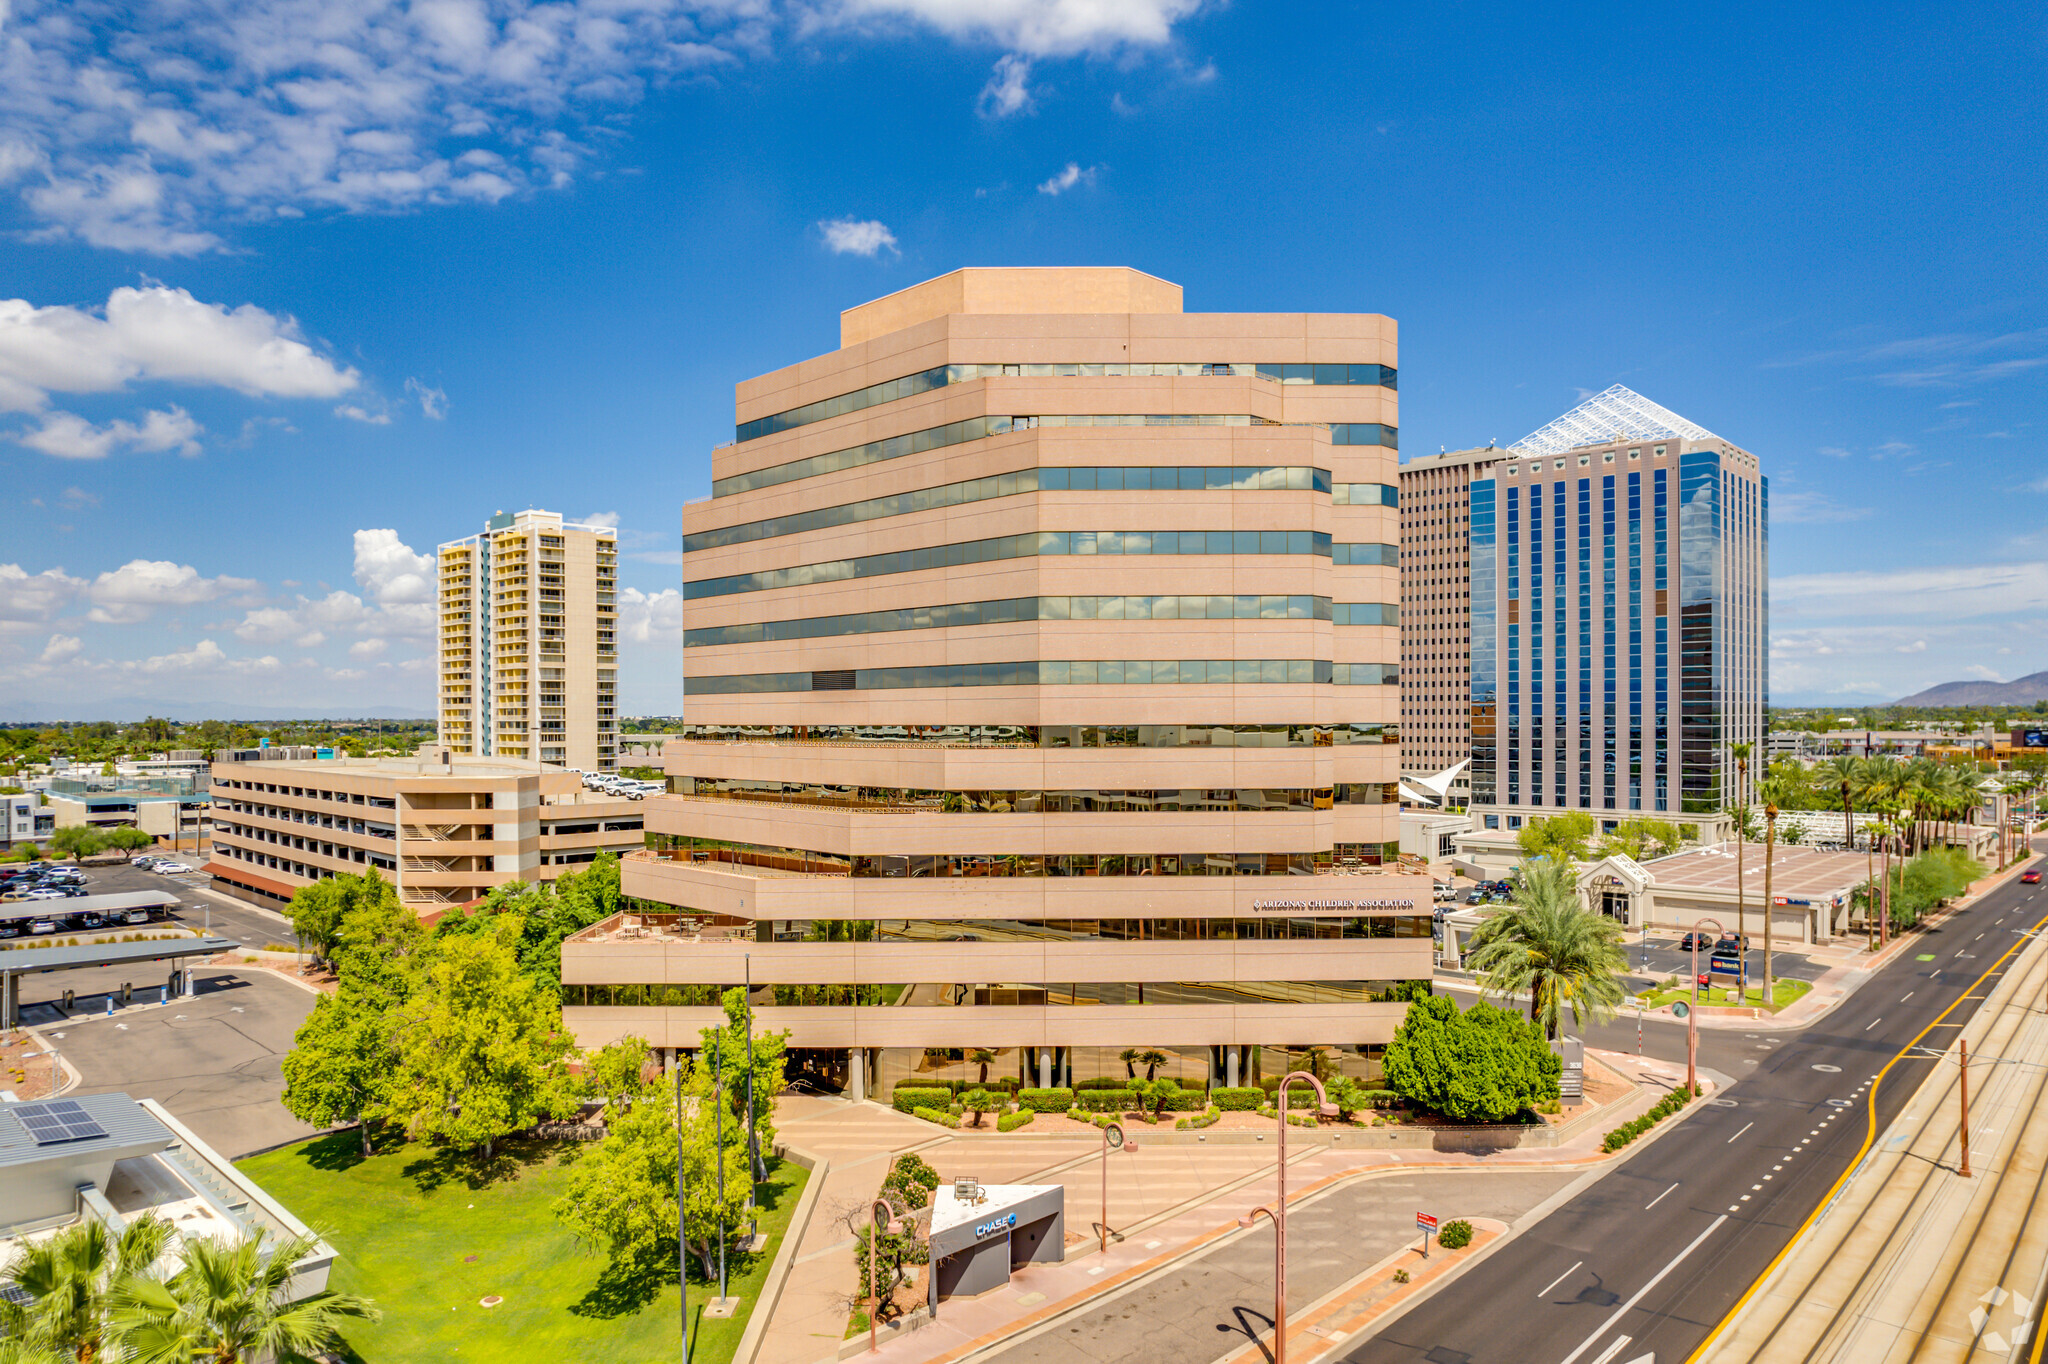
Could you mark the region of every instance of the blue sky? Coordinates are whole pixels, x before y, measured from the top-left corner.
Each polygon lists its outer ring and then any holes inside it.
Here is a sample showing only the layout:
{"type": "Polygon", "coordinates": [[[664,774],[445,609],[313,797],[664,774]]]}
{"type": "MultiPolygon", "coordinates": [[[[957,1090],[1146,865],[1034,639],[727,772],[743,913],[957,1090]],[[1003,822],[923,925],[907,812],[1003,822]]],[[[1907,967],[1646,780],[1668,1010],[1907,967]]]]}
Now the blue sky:
{"type": "Polygon", "coordinates": [[[732,382],[834,347],[837,310],[964,264],[1128,264],[1182,283],[1190,310],[1382,311],[1400,320],[1404,450],[1512,441],[1610,383],[1621,382],[1759,454],[1773,480],[1773,683],[1777,697],[1881,701],[1951,677],[2022,675],[2048,666],[2048,354],[2042,14],[2016,6],[1387,7],[1146,0],[558,0],[222,0],[216,4],[0,0],[0,709],[124,714],[137,704],[431,711],[425,554],[502,506],[618,518],[629,598],[621,701],[630,714],[679,709],[678,506],[708,491],[709,449],[730,437],[732,382]]]}

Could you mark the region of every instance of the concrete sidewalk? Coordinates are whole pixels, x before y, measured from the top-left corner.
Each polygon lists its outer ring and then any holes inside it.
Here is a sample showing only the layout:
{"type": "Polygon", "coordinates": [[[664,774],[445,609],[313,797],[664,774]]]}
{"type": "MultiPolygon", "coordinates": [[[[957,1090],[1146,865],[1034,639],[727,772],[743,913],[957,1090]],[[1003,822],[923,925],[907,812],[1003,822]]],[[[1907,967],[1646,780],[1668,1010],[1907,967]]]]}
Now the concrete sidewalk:
{"type": "MultiPolygon", "coordinates": [[[[1148,1143],[1140,1126],[1137,1152],[1111,1156],[1108,1223],[1124,1235],[1103,1253],[1094,1244],[1092,1226],[1101,1216],[1101,1143],[1024,1136],[959,1138],[944,1134],[918,1149],[944,1177],[970,1173],[988,1181],[1066,1184],[1069,1243],[1066,1263],[1021,1268],[1007,1289],[943,1305],[936,1320],[886,1339],[880,1353],[892,1364],[943,1364],[1013,1344],[1020,1335],[1081,1318],[1114,1294],[1183,1267],[1239,1233],[1237,1219],[1273,1199],[1276,1143],[1218,1146],[1148,1143]]],[[[1477,1152],[1365,1150],[1317,1139],[1319,1129],[1290,1128],[1288,1136],[1290,1208],[1358,1180],[1463,1171],[1583,1172],[1606,1158],[1599,1149],[1606,1132],[1646,1110],[1684,1078],[1670,1064],[1601,1052],[1598,1059],[1637,1084],[1636,1091],[1560,1147],[1477,1152]]],[[[851,1241],[843,1226],[819,1229],[828,1209],[820,1206],[761,1352],[763,1364],[817,1364],[837,1358],[852,1270],[851,1241]],[[793,1298],[798,1271],[806,1275],[806,1288],[793,1298]]],[[[886,1167],[883,1157],[870,1154],[868,1164],[847,1168],[846,1195],[869,1198],[886,1167]]],[[[789,1139],[812,1149],[823,1140],[832,1120],[821,1114],[811,1125],[784,1123],[789,1139]]],[[[931,1125],[906,1119],[917,1132],[904,1132],[887,1123],[898,1141],[935,1132],[931,1125]]],[[[1346,1274],[1362,1268],[1355,1245],[1343,1257],[1346,1274]]],[[[848,1113],[845,1122],[867,1128],[877,1119],[848,1113]]],[[[1208,1358],[1226,1352],[1229,1342],[1218,1337],[1208,1358]]],[[[861,1107],[887,1121],[897,1117],[868,1104],[861,1107]]],[[[835,1189],[836,1166],[826,1188],[835,1189]]]]}
{"type": "Polygon", "coordinates": [[[2008,1360],[2033,1337],[2048,1285],[2048,1208],[2041,1197],[2048,1160],[2048,1023],[2041,1006],[2048,980],[2048,949],[2036,941],[2009,962],[1980,1010],[1964,1029],[1935,1024],[1921,1044],[1943,1059],[1911,1059],[1895,1064],[1879,1085],[1925,1076],[1908,1105],[1733,1315],[1702,1358],[1717,1364],[1768,1357],[1852,1361],[2008,1360]],[[1958,1033],[1970,1043],[1970,1179],[1961,1176],[1961,1103],[1958,1033]]]}

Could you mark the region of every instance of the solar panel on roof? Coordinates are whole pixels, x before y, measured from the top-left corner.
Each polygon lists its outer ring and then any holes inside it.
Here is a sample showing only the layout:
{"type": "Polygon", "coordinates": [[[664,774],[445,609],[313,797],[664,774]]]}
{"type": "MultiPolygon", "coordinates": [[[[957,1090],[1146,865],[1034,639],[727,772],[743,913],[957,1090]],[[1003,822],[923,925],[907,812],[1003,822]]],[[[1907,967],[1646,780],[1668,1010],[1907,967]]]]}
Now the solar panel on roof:
{"type": "Polygon", "coordinates": [[[9,1105],[7,1111],[11,1111],[38,1146],[108,1136],[106,1130],[75,1100],[54,1100],[44,1102],[9,1105]]]}

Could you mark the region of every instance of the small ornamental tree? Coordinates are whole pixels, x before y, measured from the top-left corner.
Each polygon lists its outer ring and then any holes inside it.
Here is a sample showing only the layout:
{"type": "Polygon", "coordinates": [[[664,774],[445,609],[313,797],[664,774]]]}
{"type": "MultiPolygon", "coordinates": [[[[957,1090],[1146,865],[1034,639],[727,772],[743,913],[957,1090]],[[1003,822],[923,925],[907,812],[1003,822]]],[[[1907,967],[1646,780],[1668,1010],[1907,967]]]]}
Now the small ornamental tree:
{"type": "Polygon", "coordinates": [[[1518,1015],[1480,1001],[1461,1014],[1453,998],[1438,996],[1413,1003],[1386,1051],[1385,1072],[1388,1085],[1410,1101],[1459,1121],[1496,1122],[1558,1096],[1562,1060],[1550,1050],[1538,1028],[1518,1015]]]}

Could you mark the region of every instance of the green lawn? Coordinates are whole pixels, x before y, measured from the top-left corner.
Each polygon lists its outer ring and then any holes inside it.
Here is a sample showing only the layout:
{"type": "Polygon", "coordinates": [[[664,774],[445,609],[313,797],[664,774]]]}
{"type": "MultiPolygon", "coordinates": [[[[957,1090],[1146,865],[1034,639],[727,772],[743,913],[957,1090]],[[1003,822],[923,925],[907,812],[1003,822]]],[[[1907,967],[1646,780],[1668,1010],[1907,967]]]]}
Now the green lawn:
{"type": "MultiPolygon", "coordinates": [[[[567,1143],[513,1144],[487,1177],[479,1174],[475,1157],[411,1143],[362,1161],[355,1132],[344,1132],[238,1162],[241,1169],[338,1248],[331,1286],[372,1297],[385,1314],[381,1322],[349,1332],[355,1359],[373,1364],[452,1359],[492,1361],[672,1361],[677,1358],[678,1325],[673,1263],[616,1271],[581,1249],[549,1210],[582,1147],[567,1143]],[[487,1294],[505,1299],[495,1308],[478,1305],[487,1294]]],[[[700,1321],[703,1302],[715,1291],[691,1279],[692,1316],[703,1327],[692,1354],[693,1364],[720,1364],[731,1359],[809,1172],[788,1161],[773,1164],[759,1195],[768,1249],[730,1261],[730,1290],[744,1301],[730,1321],[700,1321]]]]}
{"type": "MultiPolygon", "coordinates": [[[[1708,1005],[1732,1007],[1767,1007],[1774,1012],[1802,997],[1812,989],[1811,984],[1805,981],[1780,978],[1774,981],[1772,1002],[1765,1006],[1761,984],[1749,986],[1739,1003],[1726,997],[1732,987],[1717,985],[1710,990],[1700,990],[1699,1003],[1708,1005]]],[[[1692,1002],[1693,993],[1690,987],[1682,986],[1650,993],[1647,997],[1648,1007],[1656,1008],[1681,1000],[1692,1002]]]]}

